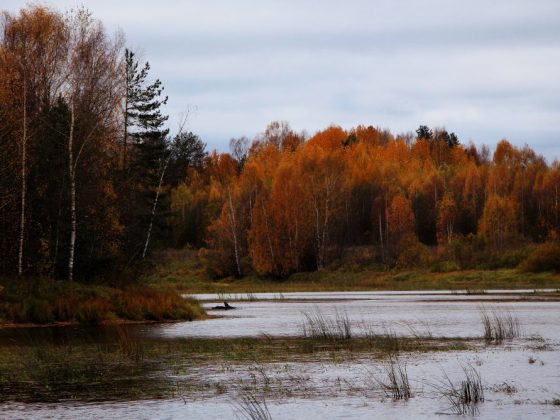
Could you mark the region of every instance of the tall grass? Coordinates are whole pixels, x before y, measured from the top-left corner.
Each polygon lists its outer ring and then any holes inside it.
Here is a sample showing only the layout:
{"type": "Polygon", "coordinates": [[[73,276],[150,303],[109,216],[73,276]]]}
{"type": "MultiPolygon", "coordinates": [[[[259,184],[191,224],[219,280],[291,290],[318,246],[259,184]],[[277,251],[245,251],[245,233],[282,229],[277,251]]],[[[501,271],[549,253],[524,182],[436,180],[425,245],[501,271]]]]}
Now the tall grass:
{"type": "Polygon", "coordinates": [[[407,371],[406,364],[400,361],[398,357],[391,356],[389,362],[383,366],[383,368],[386,378],[383,380],[375,377],[376,382],[381,386],[387,396],[391,396],[395,400],[405,399],[406,400],[412,396],[410,384],[407,371]]]}
{"type": "Polygon", "coordinates": [[[479,309],[483,330],[483,336],[486,341],[491,341],[500,342],[506,339],[512,339],[521,336],[522,332],[519,319],[509,312],[499,311],[496,309],[489,310],[484,307],[480,307],[479,309]]]}
{"type": "Polygon", "coordinates": [[[455,383],[450,379],[448,375],[444,373],[444,379],[438,384],[431,384],[441,395],[445,399],[450,403],[449,409],[454,413],[462,415],[466,414],[475,415],[479,412],[478,404],[484,402],[484,393],[483,386],[480,374],[474,367],[468,365],[463,367],[463,378],[459,383],[455,383]]]}
{"type": "Polygon", "coordinates": [[[304,319],[302,326],[302,331],[305,338],[315,339],[334,342],[344,340],[350,340],[352,337],[352,328],[347,313],[341,313],[336,310],[334,316],[335,317],[325,316],[319,309],[315,309],[315,311],[308,313],[303,313],[304,319]]]}
{"type": "Polygon", "coordinates": [[[77,322],[83,324],[98,324],[118,318],[137,321],[150,320],[164,320],[185,319],[190,320],[200,317],[204,312],[197,302],[192,299],[184,299],[174,293],[140,285],[123,289],[99,285],[89,285],[56,281],[48,278],[38,278],[34,279],[25,279],[20,282],[8,281],[7,286],[0,296],[0,320],[19,323],[34,323],[43,324],[57,322],[77,322]]]}
{"type": "Polygon", "coordinates": [[[238,402],[237,400],[235,404],[238,409],[238,411],[245,419],[252,420],[271,420],[272,418],[269,411],[264,397],[261,399],[259,399],[255,396],[250,394],[240,395],[238,402]]]}

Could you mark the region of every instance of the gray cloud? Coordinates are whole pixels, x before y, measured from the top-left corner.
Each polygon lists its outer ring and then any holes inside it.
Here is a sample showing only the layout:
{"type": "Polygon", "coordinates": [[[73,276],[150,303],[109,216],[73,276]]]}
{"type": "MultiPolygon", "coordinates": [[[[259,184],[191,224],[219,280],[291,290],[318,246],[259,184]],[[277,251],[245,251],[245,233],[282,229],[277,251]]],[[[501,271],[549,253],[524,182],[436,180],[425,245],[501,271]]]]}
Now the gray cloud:
{"type": "MultiPolygon", "coordinates": [[[[197,107],[191,118],[191,127],[213,147],[225,150],[230,137],[243,135],[254,136],[273,120],[287,120],[295,129],[313,132],[334,122],[348,128],[360,123],[390,128],[394,132],[412,131],[421,123],[456,131],[462,140],[493,145],[503,137],[518,145],[528,144],[551,161],[560,154],[560,3],[554,0],[534,2],[515,0],[465,2],[448,0],[402,1],[233,1],[82,1],[62,0],[51,3],[62,9],[84,3],[110,30],[123,29],[132,48],[141,50],[152,65],[153,75],[164,82],[169,98],[170,125],[173,130],[179,115],[188,105],[197,107]]],[[[4,8],[13,11],[25,5],[25,1],[9,0],[4,8]]]]}

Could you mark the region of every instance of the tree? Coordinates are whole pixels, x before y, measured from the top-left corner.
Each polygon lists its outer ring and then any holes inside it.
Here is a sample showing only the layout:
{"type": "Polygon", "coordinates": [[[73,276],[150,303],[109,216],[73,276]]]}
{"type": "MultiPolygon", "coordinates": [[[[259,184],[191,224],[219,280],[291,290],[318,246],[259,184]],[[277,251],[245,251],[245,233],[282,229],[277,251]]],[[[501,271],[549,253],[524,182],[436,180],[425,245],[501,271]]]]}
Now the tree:
{"type": "Polygon", "coordinates": [[[161,107],[167,103],[168,97],[160,99],[163,91],[162,82],[158,79],[151,84],[147,84],[147,78],[151,67],[147,61],[141,69],[139,63],[135,58],[135,54],[126,48],[125,53],[125,92],[123,100],[124,131],[123,136],[123,170],[127,168],[127,148],[129,137],[138,144],[142,144],[146,139],[151,137],[158,138],[167,136],[167,130],[162,131],[161,127],[169,117],[161,113],[161,107]]]}
{"type": "Polygon", "coordinates": [[[405,234],[414,234],[415,230],[415,220],[410,201],[398,193],[392,200],[388,210],[388,215],[389,237],[392,244],[396,245],[405,234]]]}
{"type": "Polygon", "coordinates": [[[432,131],[428,126],[424,125],[420,125],[418,129],[416,131],[418,140],[431,140],[433,135],[432,131]]]}
{"type": "Polygon", "coordinates": [[[62,19],[55,13],[43,7],[37,7],[21,10],[18,16],[13,16],[6,12],[2,16],[2,33],[0,53],[0,85],[0,93],[4,94],[1,102],[4,106],[2,113],[6,122],[11,125],[11,135],[18,137],[20,167],[19,168],[20,196],[17,272],[20,277],[24,273],[24,252],[27,227],[26,222],[29,213],[28,206],[29,149],[33,146],[32,142],[33,130],[30,120],[35,118],[49,98],[49,90],[57,90],[61,82],[54,77],[60,65],[62,52],[66,43],[62,19]]]}
{"type": "Polygon", "coordinates": [[[78,211],[77,204],[77,172],[87,150],[96,148],[95,143],[110,129],[115,113],[116,106],[120,98],[117,74],[119,67],[118,55],[120,48],[119,39],[115,42],[108,40],[101,24],[95,21],[87,10],[79,9],[72,17],[71,25],[68,70],[68,81],[65,96],[70,108],[70,124],[68,138],[68,167],[70,194],[70,223],[71,227],[68,263],[68,280],[73,280],[78,211]]]}
{"type": "Polygon", "coordinates": [[[301,179],[305,188],[313,216],[311,222],[314,227],[316,269],[321,269],[326,266],[328,259],[328,250],[335,233],[336,219],[341,216],[340,207],[342,203],[344,171],[344,161],[338,157],[344,149],[343,144],[348,135],[338,127],[331,127],[318,133],[306,143],[302,150],[301,167],[301,179]]]}
{"type": "Polygon", "coordinates": [[[191,132],[184,132],[180,131],[174,138],[170,147],[172,151],[170,159],[167,177],[168,182],[172,187],[176,187],[179,183],[186,180],[191,168],[196,172],[203,172],[208,155],[206,148],[206,144],[195,134],[191,132]]]}
{"type": "Polygon", "coordinates": [[[514,204],[510,198],[503,197],[493,194],[486,201],[482,217],[480,221],[479,229],[481,234],[488,240],[493,248],[499,251],[503,249],[508,240],[515,236],[517,225],[516,213],[514,204]]]}
{"type": "Polygon", "coordinates": [[[229,143],[230,153],[233,158],[237,161],[238,173],[241,173],[246,162],[248,157],[249,145],[249,141],[247,137],[243,136],[238,138],[231,138],[229,143]]]}
{"type": "Polygon", "coordinates": [[[213,275],[217,277],[232,275],[240,278],[243,274],[243,260],[247,253],[247,236],[246,232],[249,227],[249,213],[245,205],[245,198],[237,177],[237,162],[228,154],[222,154],[212,153],[209,159],[209,169],[211,173],[211,183],[209,195],[209,201],[217,201],[218,215],[208,227],[208,236],[207,241],[211,251],[210,257],[213,261],[213,275]]]}
{"type": "Polygon", "coordinates": [[[167,102],[167,97],[162,98],[163,86],[159,79],[149,85],[148,80],[150,66],[147,61],[141,69],[133,53],[128,48],[125,52],[125,91],[123,101],[124,134],[122,143],[123,155],[123,175],[119,188],[128,199],[121,201],[124,225],[127,226],[126,235],[126,248],[129,249],[131,261],[145,258],[156,225],[163,230],[166,224],[157,217],[158,206],[168,207],[166,175],[171,164],[172,183],[175,187],[181,178],[181,164],[190,159],[199,160],[203,159],[203,146],[199,143],[199,139],[180,129],[179,136],[175,138],[173,144],[167,138],[169,130],[163,126],[169,117],[160,110],[167,102]],[[131,147],[128,152],[129,138],[131,147]]]}
{"type": "Polygon", "coordinates": [[[457,214],[457,207],[452,194],[448,190],[444,195],[438,204],[437,208],[438,212],[437,229],[438,227],[438,243],[445,243],[450,245],[454,236],[457,214]]]}

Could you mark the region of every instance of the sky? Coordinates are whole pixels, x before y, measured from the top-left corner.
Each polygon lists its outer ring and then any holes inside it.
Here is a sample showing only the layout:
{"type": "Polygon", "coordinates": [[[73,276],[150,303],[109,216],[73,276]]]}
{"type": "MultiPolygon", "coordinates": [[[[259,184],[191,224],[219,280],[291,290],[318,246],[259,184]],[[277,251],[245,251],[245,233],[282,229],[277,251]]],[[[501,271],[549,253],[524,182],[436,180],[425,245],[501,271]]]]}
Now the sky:
{"type": "MultiPolygon", "coordinates": [[[[103,0],[87,1],[61,0],[37,3],[63,10],[83,5],[102,21],[109,32],[124,31],[128,47],[150,62],[152,77],[161,79],[169,99],[167,107],[171,132],[177,130],[181,114],[189,110],[188,129],[199,135],[210,149],[227,150],[230,137],[246,136],[252,138],[273,121],[287,121],[294,130],[312,134],[333,124],[349,129],[359,124],[388,128],[395,134],[413,131],[421,124],[456,132],[462,143],[488,144],[492,150],[503,137],[521,148],[526,144],[551,162],[560,156],[560,1],[478,0],[389,0],[385,1],[227,0],[172,1],[166,0],[103,0]]],[[[15,12],[29,2],[16,0],[3,0],[0,9],[15,12]]]]}

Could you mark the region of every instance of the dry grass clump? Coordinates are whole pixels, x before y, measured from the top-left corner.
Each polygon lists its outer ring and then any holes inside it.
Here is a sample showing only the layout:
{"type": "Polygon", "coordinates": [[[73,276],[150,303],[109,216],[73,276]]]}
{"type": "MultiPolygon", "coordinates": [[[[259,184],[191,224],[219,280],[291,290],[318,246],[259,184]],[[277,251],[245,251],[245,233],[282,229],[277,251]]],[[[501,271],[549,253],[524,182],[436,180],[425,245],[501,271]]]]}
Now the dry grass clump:
{"type": "Polygon", "coordinates": [[[244,394],[246,395],[241,395],[234,405],[237,407],[237,410],[242,417],[248,420],[271,420],[272,418],[269,411],[264,397],[260,399],[253,395],[249,394],[244,394]]]}
{"type": "Polygon", "coordinates": [[[395,356],[391,356],[388,363],[383,366],[384,374],[385,372],[386,379],[382,380],[375,378],[376,382],[382,387],[387,396],[391,396],[394,400],[407,399],[412,397],[411,388],[405,363],[395,356]]]}
{"type": "Polygon", "coordinates": [[[483,336],[486,341],[493,341],[500,342],[506,339],[512,339],[521,336],[522,332],[519,320],[512,314],[508,312],[499,311],[496,309],[488,310],[483,307],[479,307],[480,315],[483,328],[483,336]]]}
{"type": "Polygon", "coordinates": [[[478,404],[484,402],[484,392],[480,373],[473,367],[469,365],[463,367],[464,377],[459,383],[455,383],[450,379],[448,375],[444,373],[444,379],[438,384],[431,384],[441,395],[445,399],[450,403],[449,409],[455,413],[462,415],[466,414],[475,415],[479,412],[478,404]]]}
{"type": "Polygon", "coordinates": [[[305,338],[336,342],[338,341],[349,340],[352,338],[352,328],[347,314],[335,311],[334,317],[325,316],[320,310],[316,309],[313,313],[303,313],[305,319],[302,325],[302,331],[305,338]]]}

